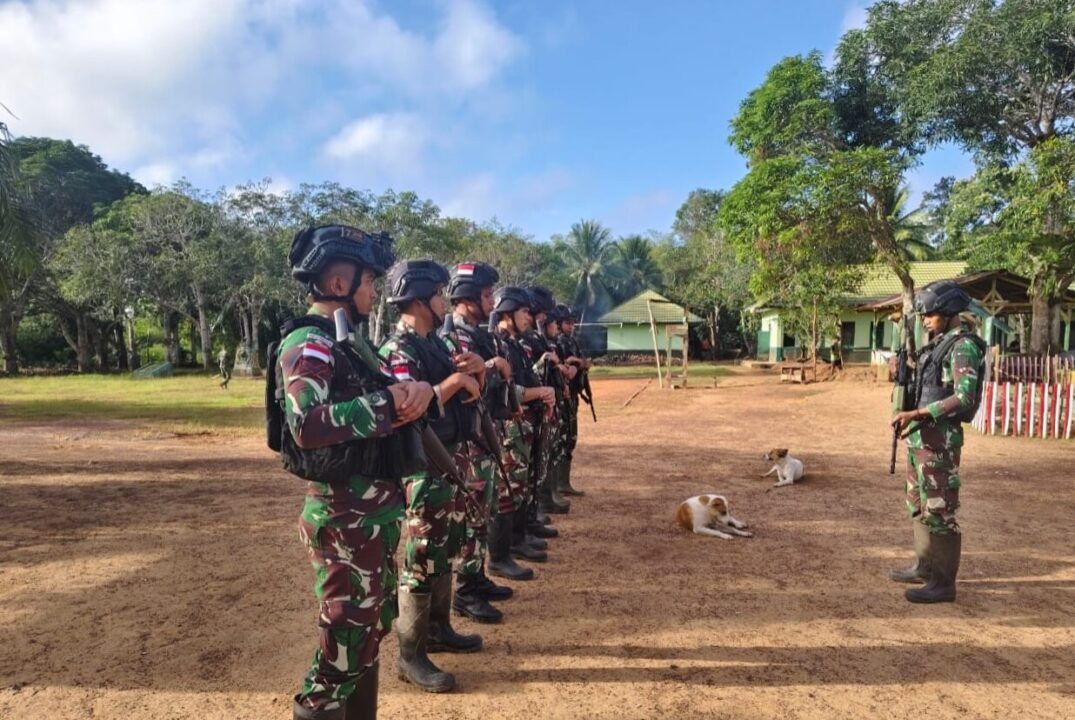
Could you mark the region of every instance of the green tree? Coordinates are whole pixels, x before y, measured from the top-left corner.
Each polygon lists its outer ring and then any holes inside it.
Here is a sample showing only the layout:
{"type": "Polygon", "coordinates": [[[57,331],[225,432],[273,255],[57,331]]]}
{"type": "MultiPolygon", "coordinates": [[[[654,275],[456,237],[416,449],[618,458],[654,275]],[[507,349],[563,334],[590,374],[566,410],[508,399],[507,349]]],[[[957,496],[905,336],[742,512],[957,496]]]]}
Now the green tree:
{"type": "Polygon", "coordinates": [[[649,239],[640,235],[631,235],[619,239],[616,243],[613,254],[613,261],[616,267],[617,279],[613,287],[615,303],[622,302],[647,289],[662,289],[662,275],[660,267],[656,264],[653,254],[654,243],[649,239]]]}
{"type": "Polygon", "coordinates": [[[934,229],[929,207],[924,204],[912,209],[907,208],[911,194],[910,189],[905,186],[897,189],[893,187],[884,202],[888,215],[888,220],[892,227],[899,255],[906,261],[921,261],[930,260],[936,257],[937,251],[930,239],[934,229]]]}
{"type": "Polygon", "coordinates": [[[567,277],[574,284],[573,305],[580,310],[580,320],[593,319],[611,307],[613,300],[613,288],[618,279],[615,263],[615,244],[608,229],[595,220],[583,220],[572,225],[570,232],[564,237],[555,238],[551,249],[567,277]]]}

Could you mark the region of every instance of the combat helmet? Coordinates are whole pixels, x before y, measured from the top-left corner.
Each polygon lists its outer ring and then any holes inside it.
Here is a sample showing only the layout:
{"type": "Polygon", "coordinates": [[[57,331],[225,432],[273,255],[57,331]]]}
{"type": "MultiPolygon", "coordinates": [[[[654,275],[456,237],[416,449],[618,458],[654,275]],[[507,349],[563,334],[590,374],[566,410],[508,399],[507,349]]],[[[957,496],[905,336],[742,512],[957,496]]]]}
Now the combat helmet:
{"type": "Polygon", "coordinates": [[[348,260],[363,268],[369,268],[377,277],[381,276],[394,261],[391,237],[386,233],[371,234],[353,227],[342,225],[325,225],[305,228],[294,235],[288,255],[288,262],[293,278],[310,286],[329,263],[338,260],[348,260]]]}
{"type": "Polygon", "coordinates": [[[433,260],[408,260],[398,262],[389,269],[386,279],[386,301],[392,304],[402,304],[412,300],[428,300],[436,294],[438,287],[447,285],[450,279],[447,269],[433,260]]]}
{"type": "Polygon", "coordinates": [[[556,305],[552,292],[549,289],[542,286],[530,286],[526,289],[530,296],[530,308],[535,314],[543,312],[547,314],[551,313],[555,309],[556,305]]]}
{"type": "Polygon", "coordinates": [[[531,295],[524,289],[517,286],[505,286],[498,289],[494,294],[494,303],[493,314],[500,314],[513,312],[521,308],[529,308],[531,304],[531,295]]]}
{"type": "Polygon", "coordinates": [[[577,315],[571,307],[565,304],[557,304],[555,311],[560,322],[568,321],[573,322],[577,321],[577,315]]]}
{"type": "Polygon", "coordinates": [[[971,298],[960,285],[950,280],[942,280],[925,285],[916,295],[914,301],[914,312],[918,315],[936,313],[949,317],[957,315],[967,309],[971,302],[971,298]]]}
{"type": "Polygon", "coordinates": [[[483,262],[464,262],[454,266],[451,270],[448,286],[449,300],[454,301],[467,299],[477,302],[481,300],[481,291],[485,288],[492,288],[499,280],[499,273],[490,265],[483,262]]]}

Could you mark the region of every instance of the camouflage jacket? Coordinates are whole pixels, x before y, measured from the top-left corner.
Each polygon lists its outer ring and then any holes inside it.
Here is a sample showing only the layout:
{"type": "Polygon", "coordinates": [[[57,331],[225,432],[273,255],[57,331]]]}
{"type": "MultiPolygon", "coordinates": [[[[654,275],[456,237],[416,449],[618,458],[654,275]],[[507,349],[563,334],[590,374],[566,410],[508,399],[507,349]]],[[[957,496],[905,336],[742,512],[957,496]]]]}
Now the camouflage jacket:
{"type": "MultiPolygon", "coordinates": [[[[979,371],[983,358],[980,346],[969,336],[956,341],[942,361],[940,376],[941,385],[952,387],[952,394],[928,403],[925,407],[935,422],[950,421],[958,422],[955,416],[974,407],[978,395],[979,371]]],[[[971,333],[971,329],[964,324],[934,338],[919,351],[919,366],[922,371],[928,372],[928,367],[921,361],[947,339],[957,335],[971,333]]]]}

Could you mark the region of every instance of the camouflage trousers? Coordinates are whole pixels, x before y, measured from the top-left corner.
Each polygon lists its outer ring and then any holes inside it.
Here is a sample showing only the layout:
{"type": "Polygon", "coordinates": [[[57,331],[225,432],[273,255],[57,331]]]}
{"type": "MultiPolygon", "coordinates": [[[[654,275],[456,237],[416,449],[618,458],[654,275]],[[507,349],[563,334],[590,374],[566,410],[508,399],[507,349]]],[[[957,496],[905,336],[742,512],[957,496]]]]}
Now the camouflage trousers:
{"type": "Polygon", "coordinates": [[[498,484],[498,509],[501,514],[507,514],[524,506],[530,497],[529,479],[531,452],[534,429],[533,425],[525,418],[517,421],[508,420],[504,422],[503,429],[502,457],[507,475],[506,481],[498,484]]]}
{"type": "Polygon", "coordinates": [[[497,513],[497,486],[504,484],[498,480],[499,470],[495,458],[484,452],[477,443],[471,443],[469,462],[471,470],[468,476],[468,485],[471,508],[467,508],[465,534],[460,554],[458,573],[462,576],[477,576],[482,569],[487,548],[488,520],[497,513]],[[477,508],[481,508],[483,512],[477,512],[477,508]]]}
{"type": "Polygon", "coordinates": [[[961,486],[959,471],[962,443],[961,429],[957,428],[958,437],[954,435],[952,428],[927,425],[908,435],[908,458],[906,488],[907,508],[911,517],[926,524],[932,534],[951,534],[961,532],[956,517],[959,506],[959,490],[961,486]]]}
{"type": "Polygon", "coordinates": [[[565,419],[565,432],[566,452],[569,462],[573,457],[573,452],[577,445],[578,435],[578,422],[579,400],[576,398],[571,401],[565,419]]]}
{"type": "MultiPolygon", "coordinates": [[[[401,585],[412,592],[423,593],[431,592],[430,578],[451,572],[453,559],[461,547],[465,532],[465,500],[445,477],[420,474],[405,479],[406,515],[403,527],[404,553],[400,576],[401,585]]],[[[469,473],[469,467],[459,467],[466,477],[469,473]]],[[[458,464],[458,454],[453,452],[458,464]]]]}
{"type": "Polygon", "coordinates": [[[314,590],[319,602],[318,628],[319,644],[300,694],[302,703],[309,708],[330,710],[342,704],[354,690],[356,681],[377,659],[381,638],[388,633],[397,614],[395,553],[399,542],[402,508],[398,484],[381,508],[370,515],[361,511],[371,493],[362,488],[349,490],[311,483],[311,487],[326,490],[308,494],[299,521],[300,537],[306,548],[316,575],[314,590]]]}

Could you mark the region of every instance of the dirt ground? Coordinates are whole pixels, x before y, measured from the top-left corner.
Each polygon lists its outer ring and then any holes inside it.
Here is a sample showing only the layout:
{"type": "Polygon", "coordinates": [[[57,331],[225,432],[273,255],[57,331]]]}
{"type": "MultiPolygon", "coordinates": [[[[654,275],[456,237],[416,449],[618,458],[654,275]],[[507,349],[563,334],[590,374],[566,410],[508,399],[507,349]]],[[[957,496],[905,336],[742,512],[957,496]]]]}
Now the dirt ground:
{"type": "MultiPolygon", "coordinates": [[[[964,556],[959,599],[954,605],[912,606],[884,572],[909,557],[910,530],[901,507],[902,475],[888,476],[887,388],[862,381],[782,387],[772,375],[741,373],[709,388],[662,392],[653,384],[625,409],[621,406],[644,381],[612,380],[594,383],[600,423],[582,418],[575,483],[588,492],[557,525],[562,533],[534,582],[517,584],[501,625],[480,627],[487,648],[481,654],[436,657],[459,680],[460,690],[445,696],[424,695],[395,678],[395,639],[382,645],[381,718],[863,718],[868,717],[1075,718],[1075,443],[968,435],[964,466],[964,556]],[[756,537],[726,541],[687,534],[672,527],[673,508],[686,496],[713,491],[728,495],[734,515],[752,524],[756,537]],[[771,446],[786,446],[808,466],[805,483],[770,491],[761,454],[771,446]]],[[[31,425],[0,421],[0,718],[290,718],[290,698],[307,666],[314,643],[313,577],[295,533],[302,486],[281,471],[259,437],[165,436],[120,421],[77,425],[60,421],[31,425]]]]}

